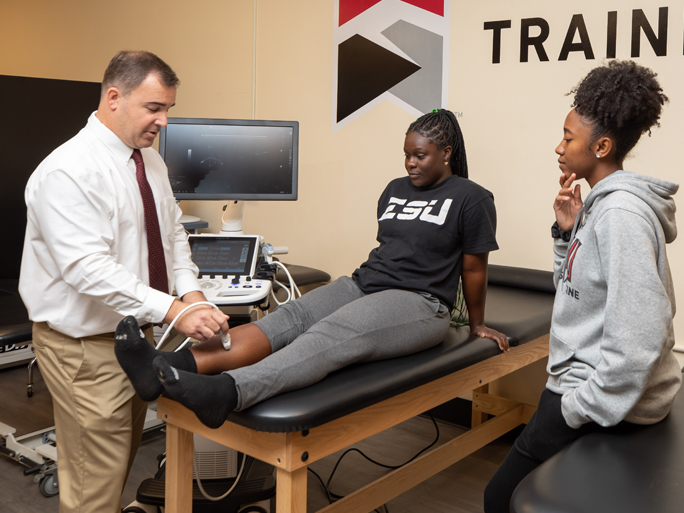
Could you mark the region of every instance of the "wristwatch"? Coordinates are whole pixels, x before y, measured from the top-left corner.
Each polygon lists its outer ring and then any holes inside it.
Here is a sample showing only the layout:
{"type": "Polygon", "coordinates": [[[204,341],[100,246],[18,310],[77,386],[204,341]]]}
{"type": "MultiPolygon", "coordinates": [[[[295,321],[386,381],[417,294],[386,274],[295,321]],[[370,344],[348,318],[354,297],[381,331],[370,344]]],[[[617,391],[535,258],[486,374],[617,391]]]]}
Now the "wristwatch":
{"type": "Polygon", "coordinates": [[[558,223],[555,221],[551,228],[551,234],[554,239],[561,239],[566,242],[570,242],[571,232],[567,232],[560,229],[558,223]]]}

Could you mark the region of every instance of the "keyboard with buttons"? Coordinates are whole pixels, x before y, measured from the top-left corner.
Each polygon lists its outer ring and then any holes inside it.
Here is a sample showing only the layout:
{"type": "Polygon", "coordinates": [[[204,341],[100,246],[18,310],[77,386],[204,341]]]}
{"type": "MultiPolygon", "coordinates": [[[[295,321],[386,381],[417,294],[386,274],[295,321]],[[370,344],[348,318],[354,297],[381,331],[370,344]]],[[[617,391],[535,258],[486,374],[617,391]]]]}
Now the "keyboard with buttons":
{"type": "Polygon", "coordinates": [[[275,270],[260,257],[260,237],[253,235],[232,236],[207,234],[192,234],[189,238],[193,261],[199,268],[199,283],[202,291],[208,300],[218,305],[254,305],[264,302],[271,291],[275,270]]]}
{"type": "Polygon", "coordinates": [[[255,279],[249,276],[223,276],[210,275],[206,276],[200,276],[199,280],[202,291],[209,301],[211,301],[218,305],[237,304],[253,303],[267,297],[271,290],[272,285],[270,279],[255,279]]]}

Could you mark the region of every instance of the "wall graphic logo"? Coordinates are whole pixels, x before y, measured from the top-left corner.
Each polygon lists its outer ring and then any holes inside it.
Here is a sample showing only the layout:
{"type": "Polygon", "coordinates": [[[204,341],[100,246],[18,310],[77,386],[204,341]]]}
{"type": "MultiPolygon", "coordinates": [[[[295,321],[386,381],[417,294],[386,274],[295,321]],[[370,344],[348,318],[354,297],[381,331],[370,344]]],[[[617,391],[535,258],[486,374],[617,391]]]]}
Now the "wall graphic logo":
{"type": "Polygon", "coordinates": [[[335,0],[333,95],[333,132],[344,126],[387,99],[417,117],[438,107],[446,107],[448,91],[450,0],[335,0]]]}

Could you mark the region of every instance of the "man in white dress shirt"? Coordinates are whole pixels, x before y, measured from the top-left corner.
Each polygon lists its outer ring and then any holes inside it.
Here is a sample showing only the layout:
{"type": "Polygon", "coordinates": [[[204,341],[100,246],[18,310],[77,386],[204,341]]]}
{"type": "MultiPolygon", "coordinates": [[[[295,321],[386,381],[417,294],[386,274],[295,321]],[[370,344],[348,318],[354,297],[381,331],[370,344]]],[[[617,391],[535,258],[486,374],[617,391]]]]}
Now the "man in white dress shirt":
{"type": "MultiPolygon", "coordinates": [[[[167,169],[158,153],[150,148],[175,101],[178,78],[167,64],[150,52],[120,52],[111,60],[104,75],[100,105],[81,132],[56,150],[41,163],[29,180],[25,194],[28,211],[19,289],[33,324],[33,344],[41,372],[52,395],[57,437],[60,512],[120,512],[120,497],[141,437],[146,405],[137,395],[114,355],[114,332],[119,321],[130,314],[136,318],[151,340],[151,323],[170,322],[186,304],[205,300],[196,279],[197,273],[168,179],[167,169]],[[168,281],[158,290],[150,286],[150,273],[155,271],[152,259],[148,259],[148,242],[145,212],[153,201],[156,209],[163,251],[152,250],[160,259],[168,281]],[[134,150],[141,150],[144,173],[153,195],[144,206],[133,156],[134,150]],[[180,301],[167,293],[175,288],[180,301]]],[[[197,307],[184,314],[175,326],[184,334],[203,341],[228,330],[227,316],[207,307],[197,307]]]]}

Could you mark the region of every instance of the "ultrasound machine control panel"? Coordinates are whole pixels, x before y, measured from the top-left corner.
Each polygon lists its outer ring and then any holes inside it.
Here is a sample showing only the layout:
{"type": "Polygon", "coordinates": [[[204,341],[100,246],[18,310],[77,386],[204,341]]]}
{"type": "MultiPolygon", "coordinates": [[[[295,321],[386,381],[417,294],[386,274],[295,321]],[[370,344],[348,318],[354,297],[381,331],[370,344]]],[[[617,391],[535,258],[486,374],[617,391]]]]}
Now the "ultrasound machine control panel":
{"type": "Polygon", "coordinates": [[[252,235],[230,236],[207,234],[189,235],[193,261],[199,268],[199,281],[201,289],[208,300],[218,305],[251,305],[263,302],[271,292],[273,275],[268,266],[260,265],[259,257],[260,251],[260,237],[252,235]]]}

